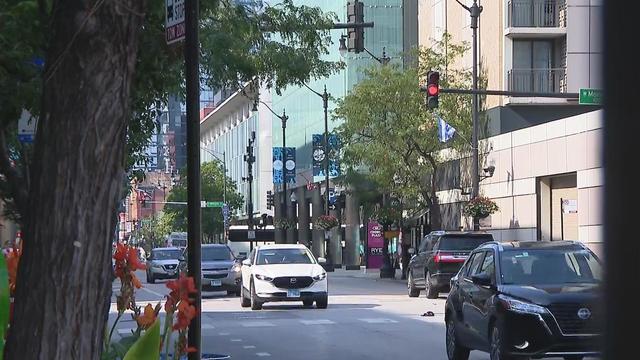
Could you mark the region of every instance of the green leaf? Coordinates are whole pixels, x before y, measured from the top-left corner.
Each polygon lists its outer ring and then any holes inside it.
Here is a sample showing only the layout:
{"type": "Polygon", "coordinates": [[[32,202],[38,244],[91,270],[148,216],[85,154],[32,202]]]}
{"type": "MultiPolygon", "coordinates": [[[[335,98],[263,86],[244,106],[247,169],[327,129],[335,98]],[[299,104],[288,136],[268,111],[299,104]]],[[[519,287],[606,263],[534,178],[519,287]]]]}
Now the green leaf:
{"type": "Polygon", "coordinates": [[[160,356],[160,327],[159,322],[157,319],[154,324],[134,343],[126,354],[123,360],[158,360],[160,356]]]}
{"type": "Polygon", "coordinates": [[[3,255],[0,255],[0,360],[2,360],[4,351],[5,337],[6,332],[9,321],[9,317],[10,307],[8,273],[5,258],[3,255]]]}

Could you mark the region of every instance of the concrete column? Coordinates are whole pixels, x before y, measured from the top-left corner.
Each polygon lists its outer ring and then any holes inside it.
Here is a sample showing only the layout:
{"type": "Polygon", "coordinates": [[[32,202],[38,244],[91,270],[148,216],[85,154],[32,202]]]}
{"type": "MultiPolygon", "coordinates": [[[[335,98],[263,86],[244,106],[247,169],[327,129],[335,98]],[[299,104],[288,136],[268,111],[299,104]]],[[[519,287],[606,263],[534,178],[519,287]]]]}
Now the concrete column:
{"type": "Polygon", "coordinates": [[[361,241],[360,236],[360,225],[359,200],[353,192],[347,191],[345,209],[346,226],[345,231],[345,249],[344,264],[348,270],[351,269],[359,269],[360,264],[359,257],[359,245],[361,241]]]}
{"type": "MultiPolygon", "coordinates": [[[[312,229],[312,252],[316,258],[321,257],[325,257],[325,239],[324,230],[320,230],[312,229]]],[[[323,207],[323,203],[319,186],[313,190],[312,195],[312,221],[315,222],[320,215],[324,214],[323,207]]]]}
{"type": "MultiPolygon", "coordinates": [[[[342,230],[340,225],[332,229],[330,233],[330,237],[329,250],[331,254],[331,258],[333,262],[334,268],[341,268],[343,259],[342,248],[341,244],[342,242],[342,230]]],[[[341,210],[338,206],[335,210],[330,210],[330,214],[334,216],[339,220],[341,219],[341,210]]]]}
{"type": "Polygon", "coordinates": [[[298,242],[308,247],[310,246],[311,241],[310,226],[310,214],[309,203],[306,197],[306,188],[304,186],[297,188],[297,194],[298,202],[297,206],[298,210],[298,242]]]}
{"type": "MultiPolygon", "coordinates": [[[[283,214],[282,209],[282,192],[274,192],[274,220],[281,218],[282,214],[283,214]]],[[[275,243],[280,244],[285,243],[285,231],[276,228],[274,232],[275,243]]]]}
{"type": "MultiPolygon", "coordinates": [[[[292,191],[295,191],[295,189],[288,189],[284,199],[287,209],[287,217],[292,223],[296,219],[297,215],[296,212],[296,208],[295,204],[291,202],[290,198],[292,191]]],[[[297,241],[297,228],[291,228],[286,231],[286,244],[295,244],[297,241]]]]}

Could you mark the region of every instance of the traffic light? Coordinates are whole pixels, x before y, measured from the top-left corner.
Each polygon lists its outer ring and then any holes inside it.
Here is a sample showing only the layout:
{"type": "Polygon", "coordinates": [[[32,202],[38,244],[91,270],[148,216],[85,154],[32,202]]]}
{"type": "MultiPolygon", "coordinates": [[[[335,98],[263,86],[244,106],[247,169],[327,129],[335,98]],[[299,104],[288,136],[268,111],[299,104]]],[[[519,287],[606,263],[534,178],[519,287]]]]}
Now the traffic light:
{"type": "MultiPolygon", "coordinates": [[[[348,34],[348,51],[350,52],[359,53],[364,51],[364,27],[358,27],[356,28],[348,28],[347,32],[348,34]]],[[[360,23],[364,23],[364,4],[356,0],[355,1],[347,3],[347,23],[351,24],[360,23]]]]}
{"type": "Polygon", "coordinates": [[[274,206],[274,196],[272,192],[273,191],[267,191],[267,209],[271,210],[270,209],[274,206]]]}
{"type": "Polygon", "coordinates": [[[430,109],[434,109],[438,107],[439,103],[438,95],[440,90],[439,85],[439,72],[435,71],[429,71],[427,74],[427,84],[426,93],[427,93],[425,101],[428,108],[430,109]]]}

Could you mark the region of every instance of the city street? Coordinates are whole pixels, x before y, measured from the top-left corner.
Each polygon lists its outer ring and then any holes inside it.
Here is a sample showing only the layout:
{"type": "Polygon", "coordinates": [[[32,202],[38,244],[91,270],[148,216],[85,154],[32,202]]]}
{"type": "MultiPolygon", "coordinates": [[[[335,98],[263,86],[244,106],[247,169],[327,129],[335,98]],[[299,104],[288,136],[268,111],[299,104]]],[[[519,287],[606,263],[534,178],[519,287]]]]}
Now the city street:
{"type": "MultiPolygon", "coordinates": [[[[415,359],[446,360],[443,309],[446,295],[442,294],[439,299],[433,300],[426,299],[423,292],[419,298],[409,298],[406,294],[405,282],[397,279],[380,279],[376,273],[365,274],[361,271],[338,270],[329,274],[330,297],[328,309],[304,308],[301,303],[267,303],[260,312],[241,308],[239,298],[221,293],[205,293],[203,303],[202,333],[203,352],[231,355],[232,359],[249,359],[269,357],[275,359],[289,360],[306,359],[312,360],[331,359],[415,359]],[[435,313],[433,317],[420,316],[429,310],[435,313]]],[[[137,293],[138,304],[155,303],[168,293],[163,280],[156,284],[145,284],[137,293]]],[[[118,334],[128,334],[136,323],[128,317],[118,327],[118,334]]],[[[488,354],[474,351],[469,358],[476,360],[489,360],[488,354]]],[[[110,321],[114,320],[115,302],[111,310],[110,321]]],[[[137,274],[144,283],[145,276],[143,272],[137,274]]]]}

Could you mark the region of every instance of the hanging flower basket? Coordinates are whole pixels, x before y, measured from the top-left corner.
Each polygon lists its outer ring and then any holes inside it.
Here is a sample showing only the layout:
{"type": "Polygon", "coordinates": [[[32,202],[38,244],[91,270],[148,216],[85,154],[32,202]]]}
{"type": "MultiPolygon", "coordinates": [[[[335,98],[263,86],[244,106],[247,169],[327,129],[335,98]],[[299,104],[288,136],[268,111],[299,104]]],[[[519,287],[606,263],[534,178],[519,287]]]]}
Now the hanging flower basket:
{"type": "Polygon", "coordinates": [[[274,228],[279,229],[285,230],[295,228],[295,222],[286,218],[276,218],[274,221],[274,228]]]}
{"type": "Polygon", "coordinates": [[[329,230],[339,225],[339,223],[336,217],[332,215],[320,215],[314,224],[314,228],[316,229],[323,230],[329,230]]]}
{"type": "Polygon", "coordinates": [[[490,215],[500,210],[496,203],[487,197],[480,196],[473,199],[466,204],[463,210],[463,214],[470,217],[485,218],[490,215]]]}

